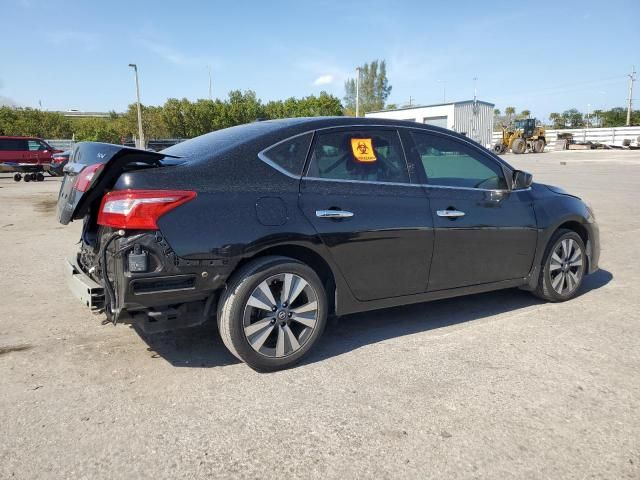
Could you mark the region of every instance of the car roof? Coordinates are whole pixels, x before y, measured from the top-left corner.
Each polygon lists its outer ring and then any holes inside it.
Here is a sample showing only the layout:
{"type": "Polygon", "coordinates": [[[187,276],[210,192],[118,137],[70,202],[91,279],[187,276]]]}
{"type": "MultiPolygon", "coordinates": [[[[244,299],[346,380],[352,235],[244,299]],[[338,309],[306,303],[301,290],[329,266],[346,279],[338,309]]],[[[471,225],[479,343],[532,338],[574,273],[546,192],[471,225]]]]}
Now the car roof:
{"type": "Polygon", "coordinates": [[[5,139],[16,139],[35,140],[43,140],[42,138],[33,136],[0,136],[0,140],[5,139]]]}
{"type": "Polygon", "coordinates": [[[337,116],[333,117],[304,117],[268,120],[258,121],[215,131],[177,144],[161,151],[165,154],[180,157],[198,157],[203,158],[243,144],[265,141],[273,143],[283,139],[314,130],[336,127],[363,126],[375,126],[404,127],[434,131],[461,136],[453,131],[430,125],[410,121],[376,118],[337,116]]]}

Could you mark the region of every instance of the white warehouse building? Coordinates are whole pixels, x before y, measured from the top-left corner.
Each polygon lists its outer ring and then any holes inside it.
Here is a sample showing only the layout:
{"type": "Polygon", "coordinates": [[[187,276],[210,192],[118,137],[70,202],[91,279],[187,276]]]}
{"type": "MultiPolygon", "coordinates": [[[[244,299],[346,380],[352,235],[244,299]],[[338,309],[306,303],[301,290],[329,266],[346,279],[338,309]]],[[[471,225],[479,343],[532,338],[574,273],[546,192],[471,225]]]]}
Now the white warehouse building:
{"type": "Polygon", "coordinates": [[[400,108],[400,109],[366,112],[365,117],[412,121],[429,124],[449,129],[463,134],[481,144],[490,148],[492,140],[494,109],[495,104],[477,100],[463,101],[441,104],[400,108]]]}

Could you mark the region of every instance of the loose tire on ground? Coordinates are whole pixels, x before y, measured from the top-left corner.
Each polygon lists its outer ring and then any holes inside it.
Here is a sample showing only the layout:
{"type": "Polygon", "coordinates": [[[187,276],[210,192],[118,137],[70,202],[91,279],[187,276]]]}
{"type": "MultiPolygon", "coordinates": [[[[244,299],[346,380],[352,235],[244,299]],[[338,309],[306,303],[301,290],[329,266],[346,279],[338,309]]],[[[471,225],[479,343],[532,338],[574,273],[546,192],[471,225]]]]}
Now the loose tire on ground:
{"type": "Polygon", "coordinates": [[[512,142],[512,146],[511,148],[513,153],[516,154],[522,154],[525,152],[526,148],[526,143],[523,139],[519,138],[517,138],[512,142]]]}
{"type": "Polygon", "coordinates": [[[255,370],[265,372],[285,369],[300,361],[318,341],[326,325],[328,305],[325,289],[320,279],[313,269],[298,261],[287,257],[274,256],[259,258],[248,263],[233,275],[221,297],[218,306],[218,327],[223,342],[232,354],[255,370]],[[289,292],[291,298],[302,283],[293,284],[293,279],[301,279],[307,283],[288,306],[285,292],[289,292]],[[269,307],[276,308],[270,314],[269,307]]]}
{"type": "Polygon", "coordinates": [[[582,239],[576,232],[568,229],[560,229],[553,234],[545,251],[537,287],[532,293],[542,299],[552,302],[560,302],[568,300],[576,296],[583,281],[587,266],[586,248],[582,239]],[[567,252],[568,257],[565,262],[563,243],[574,247],[567,252]],[[565,274],[566,281],[557,276],[565,274]],[[565,264],[569,264],[569,267],[565,269],[565,264]]]}

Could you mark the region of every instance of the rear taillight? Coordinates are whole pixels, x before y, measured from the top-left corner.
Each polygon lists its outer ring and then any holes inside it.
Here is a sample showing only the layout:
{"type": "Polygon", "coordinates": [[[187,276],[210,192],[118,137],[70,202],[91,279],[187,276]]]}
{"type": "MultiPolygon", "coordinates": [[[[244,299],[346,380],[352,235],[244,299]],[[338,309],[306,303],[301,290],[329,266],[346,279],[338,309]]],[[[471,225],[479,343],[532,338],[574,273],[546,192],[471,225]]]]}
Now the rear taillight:
{"type": "Polygon", "coordinates": [[[94,179],[99,173],[105,164],[99,163],[96,164],[93,164],[86,167],[79,173],[74,187],[77,190],[81,192],[85,192],[89,189],[92,184],[94,179]]]}
{"type": "Polygon", "coordinates": [[[117,190],[108,193],[103,197],[97,223],[101,225],[119,229],[147,229],[158,230],[157,222],[160,217],[172,210],[196,197],[196,192],[190,191],[158,190],[117,190]]]}

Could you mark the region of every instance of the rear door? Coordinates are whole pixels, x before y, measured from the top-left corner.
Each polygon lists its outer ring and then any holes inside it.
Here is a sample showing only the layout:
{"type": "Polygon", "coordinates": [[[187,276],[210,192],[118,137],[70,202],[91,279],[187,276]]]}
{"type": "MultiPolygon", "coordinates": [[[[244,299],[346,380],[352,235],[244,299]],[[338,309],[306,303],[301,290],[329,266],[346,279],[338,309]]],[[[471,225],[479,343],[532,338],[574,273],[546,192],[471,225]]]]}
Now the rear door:
{"type": "Polygon", "coordinates": [[[529,191],[512,191],[506,177],[508,171],[479,146],[445,134],[412,131],[409,136],[414,140],[409,150],[422,168],[435,229],[434,251],[429,284],[429,292],[439,290],[523,278],[530,272],[535,252],[537,237],[537,224],[529,191]]]}
{"type": "Polygon", "coordinates": [[[433,244],[432,221],[427,197],[420,186],[412,182],[398,131],[392,128],[351,127],[323,130],[316,133],[312,147],[307,171],[301,182],[300,208],[316,229],[357,299],[363,301],[420,293],[426,291],[433,244]]]}
{"type": "Polygon", "coordinates": [[[9,138],[7,139],[0,139],[0,162],[19,163],[23,163],[26,155],[27,155],[27,142],[23,139],[9,138]]]}

